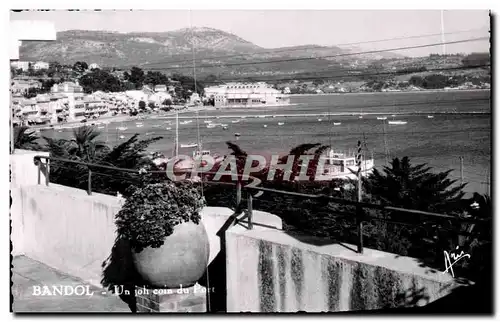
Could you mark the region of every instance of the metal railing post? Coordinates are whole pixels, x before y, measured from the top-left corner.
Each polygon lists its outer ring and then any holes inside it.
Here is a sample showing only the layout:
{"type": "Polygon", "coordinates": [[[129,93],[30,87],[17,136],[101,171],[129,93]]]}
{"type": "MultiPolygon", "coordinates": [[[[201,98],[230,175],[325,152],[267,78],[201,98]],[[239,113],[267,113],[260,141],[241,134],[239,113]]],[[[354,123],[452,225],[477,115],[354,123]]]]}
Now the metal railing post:
{"type": "Polygon", "coordinates": [[[241,197],[242,189],[241,183],[239,180],[236,184],[236,207],[238,208],[240,205],[241,201],[241,197]]]}
{"type": "Polygon", "coordinates": [[[38,179],[37,181],[39,186],[41,183],[41,161],[39,158],[37,163],[38,171],[38,179]]]}
{"type": "Polygon", "coordinates": [[[46,159],[45,170],[45,180],[46,186],[49,186],[50,179],[49,174],[49,164],[50,160],[48,159],[46,159]]]}
{"type": "Polygon", "coordinates": [[[357,249],[358,253],[362,254],[363,252],[363,210],[362,208],[359,204],[356,208],[356,216],[358,235],[358,245],[357,249]]]}
{"type": "Polygon", "coordinates": [[[88,195],[92,195],[92,180],[91,182],[92,175],[92,171],[89,167],[88,172],[88,189],[87,191],[88,195]]]}
{"type": "Polygon", "coordinates": [[[248,203],[247,207],[248,221],[248,229],[253,229],[252,214],[253,216],[253,198],[251,193],[249,191],[248,194],[248,203]]]}

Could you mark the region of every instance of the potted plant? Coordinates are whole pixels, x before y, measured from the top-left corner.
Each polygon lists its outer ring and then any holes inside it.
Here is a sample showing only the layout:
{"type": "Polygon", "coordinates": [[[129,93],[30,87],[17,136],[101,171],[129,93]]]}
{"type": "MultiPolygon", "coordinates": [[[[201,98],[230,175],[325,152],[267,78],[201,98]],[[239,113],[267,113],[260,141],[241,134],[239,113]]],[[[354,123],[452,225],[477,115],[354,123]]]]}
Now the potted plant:
{"type": "Polygon", "coordinates": [[[209,256],[209,242],[207,234],[201,220],[200,212],[205,203],[197,188],[191,182],[161,182],[147,185],[141,188],[137,188],[128,195],[123,206],[116,216],[116,221],[118,237],[128,241],[131,247],[133,260],[137,271],[146,282],[152,287],[170,288],[189,287],[195,284],[203,275],[207,267],[209,256]]]}

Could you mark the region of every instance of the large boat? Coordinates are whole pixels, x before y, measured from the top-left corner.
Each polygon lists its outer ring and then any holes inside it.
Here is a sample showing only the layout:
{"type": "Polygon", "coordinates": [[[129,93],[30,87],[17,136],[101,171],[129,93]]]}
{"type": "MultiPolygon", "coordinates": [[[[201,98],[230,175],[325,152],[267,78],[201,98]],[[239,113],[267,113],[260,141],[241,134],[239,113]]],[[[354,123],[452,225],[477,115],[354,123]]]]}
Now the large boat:
{"type": "Polygon", "coordinates": [[[178,124],[184,125],[189,124],[193,122],[192,120],[186,120],[188,121],[183,121],[178,124]]]}
{"type": "Polygon", "coordinates": [[[407,121],[395,120],[391,121],[388,121],[388,124],[393,125],[403,125],[407,124],[407,121]]]}
{"type": "Polygon", "coordinates": [[[341,125],[341,122],[334,122],[333,125],[336,126],[341,125]]]}
{"type": "MultiPolygon", "coordinates": [[[[357,179],[357,172],[359,168],[356,163],[356,155],[352,153],[341,152],[330,149],[320,158],[320,161],[323,165],[323,172],[321,178],[315,178],[321,180],[344,179],[357,179]]],[[[361,176],[366,176],[372,173],[374,168],[374,160],[372,156],[371,158],[361,159],[361,170],[360,172],[361,176]]]]}
{"type": "Polygon", "coordinates": [[[377,120],[385,120],[388,118],[384,116],[382,117],[377,117],[377,120]]]}
{"type": "Polygon", "coordinates": [[[189,148],[196,147],[199,145],[196,143],[190,143],[186,144],[181,144],[180,147],[183,148],[189,148]]]}

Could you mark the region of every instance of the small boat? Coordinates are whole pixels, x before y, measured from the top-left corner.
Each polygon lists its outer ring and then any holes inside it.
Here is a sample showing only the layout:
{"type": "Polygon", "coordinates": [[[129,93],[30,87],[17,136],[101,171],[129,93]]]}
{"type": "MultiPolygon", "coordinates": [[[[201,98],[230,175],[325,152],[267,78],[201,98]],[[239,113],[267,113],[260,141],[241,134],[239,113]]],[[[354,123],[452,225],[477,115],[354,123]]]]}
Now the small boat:
{"type": "Polygon", "coordinates": [[[227,125],[229,124],[220,124],[220,126],[225,127],[229,126],[227,125]]]}
{"type": "Polygon", "coordinates": [[[276,118],[276,115],[271,116],[274,118],[276,118]]]}
{"type": "Polygon", "coordinates": [[[242,135],[240,133],[236,133],[234,134],[236,137],[240,137],[242,135]]]}
{"type": "Polygon", "coordinates": [[[167,127],[166,130],[171,130],[172,128],[171,127],[167,127]]]}
{"type": "Polygon", "coordinates": [[[148,132],[144,135],[148,136],[154,134],[154,132],[148,132]]]}
{"type": "Polygon", "coordinates": [[[359,116],[359,119],[363,119],[363,116],[359,116]]]}
{"type": "Polygon", "coordinates": [[[210,124],[207,124],[207,128],[210,128],[208,129],[213,128],[214,128],[218,125],[216,124],[212,124],[214,123],[210,124]]]}
{"type": "Polygon", "coordinates": [[[403,125],[407,124],[407,121],[401,121],[396,120],[392,121],[388,121],[388,124],[393,125],[403,125]]]}
{"type": "Polygon", "coordinates": [[[222,126],[223,131],[224,130],[227,130],[229,128],[226,126],[222,126]]]}
{"type": "Polygon", "coordinates": [[[384,116],[385,117],[377,117],[377,120],[385,120],[388,118],[384,116]]]}
{"type": "Polygon", "coordinates": [[[120,135],[119,137],[120,139],[124,139],[126,137],[124,135],[120,135]]]}
{"type": "Polygon", "coordinates": [[[278,125],[281,126],[285,124],[284,122],[278,122],[278,125]]]}
{"type": "Polygon", "coordinates": [[[333,125],[336,126],[341,125],[341,122],[334,122],[333,125]]]}
{"type": "Polygon", "coordinates": [[[205,120],[204,123],[208,123],[206,124],[211,123],[213,122],[210,120],[205,120]]]}
{"type": "Polygon", "coordinates": [[[143,127],[143,124],[136,124],[136,127],[141,128],[139,127],[143,127]]]}
{"type": "Polygon", "coordinates": [[[195,143],[189,143],[187,144],[181,144],[180,147],[183,148],[189,148],[196,147],[199,145],[195,143]]]}
{"type": "Polygon", "coordinates": [[[428,115],[427,118],[432,119],[430,118],[434,118],[434,116],[430,115],[428,115]]]}
{"type": "Polygon", "coordinates": [[[318,121],[321,122],[323,120],[320,118],[318,118],[318,121]]]}
{"type": "Polygon", "coordinates": [[[391,117],[395,117],[397,115],[394,114],[392,115],[391,116],[391,117]]]}
{"type": "Polygon", "coordinates": [[[118,127],[117,130],[124,131],[128,129],[129,128],[125,127],[121,126],[122,127],[118,127]]]}
{"type": "Polygon", "coordinates": [[[186,121],[180,122],[181,125],[184,125],[189,124],[193,122],[192,120],[188,120],[186,121]]]}
{"type": "Polygon", "coordinates": [[[234,123],[238,123],[241,121],[239,120],[234,120],[230,122],[234,123]]]}
{"type": "Polygon", "coordinates": [[[267,128],[267,125],[265,124],[262,126],[265,128],[267,128]]]}
{"type": "Polygon", "coordinates": [[[58,130],[59,133],[63,132],[61,131],[63,130],[58,130]]]}

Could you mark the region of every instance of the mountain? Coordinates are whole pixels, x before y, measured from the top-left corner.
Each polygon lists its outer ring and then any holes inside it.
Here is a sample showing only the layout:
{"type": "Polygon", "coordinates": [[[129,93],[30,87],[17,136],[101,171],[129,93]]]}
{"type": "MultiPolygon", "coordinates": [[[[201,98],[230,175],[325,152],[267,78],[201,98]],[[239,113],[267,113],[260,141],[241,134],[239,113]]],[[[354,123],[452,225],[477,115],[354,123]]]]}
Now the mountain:
{"type": "MultiPolygon", "coordinates": [[[[103,31],[73,30],[58,32],[56,42],[24,42],[20,49],[20,59],[34,61],[57,61],[63,64],[74,64],[77,60],[109,67],[128,68],[135,65],[145,69],[185,73],[188,68],[192,68],[193,50],[192,45],[194,42],[197,70],[202,74],[212,73],[229,75],[248,74],[292,74],[306,71],[322,69],[338,65],[338,62],[375,58],[361,55],[350,55],[338,57],[321,57],[348,54],[351,49],[344,49],[334,46],[330,47],[311,45],[269,49],[260,47],[233,34],[213,28],[186,28],[178,30],[165,32],[138,33],[123,33],[103,31]],[[295,59],[304,57],[317,59],[293,61],[295,59]],[[269,61],[264,64],[254,64],[254,62],[269,61]],[[274,60],[287,60],[291,61],[272,62],[274,60]]],[[[382,57],[394,56],[394,54],[383,53],[382,57]]]]}

